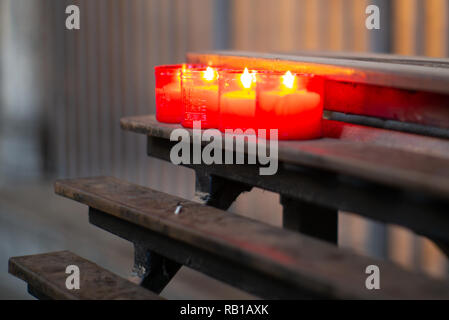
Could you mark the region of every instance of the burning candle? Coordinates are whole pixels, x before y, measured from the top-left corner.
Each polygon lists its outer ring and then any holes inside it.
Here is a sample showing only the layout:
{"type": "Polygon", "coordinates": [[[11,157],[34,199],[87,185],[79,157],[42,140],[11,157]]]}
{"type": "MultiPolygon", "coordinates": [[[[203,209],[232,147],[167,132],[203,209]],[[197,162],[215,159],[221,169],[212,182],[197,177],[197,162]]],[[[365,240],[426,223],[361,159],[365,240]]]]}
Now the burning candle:
{"type": "Polygon", "coordinates": [[[227,129],[240,129],[245,130],[250,128],[254,129],[254,123],[256,108],[256,95],[255,88],[256,78],[254,72],[250,73],[246,67],[243,73],[235,71],[223,71],[220,75],[220,124],[219,129],[223,132],[227,129]]]}
{"type": "Polygon", "coordinates": [[[155,79],[156,115],[156,119],[161,122],[170,123],[181,123],[183,113],[181,101],[181,93],[180,78],[183,65],[167,65],[165,66],[159,66],[155,67],[155,79]]]}
{"type": "Polygon", "coordinates": [[[181,84],[181,77],[182,73],[195,68],[204,68],[204,66],[196,64],[179,64],[175,65],[171,65],[155,66],[155,87],[156,109],[156,119],[161,122],[170,123],[181,123],[184,113],[182,105],[181,84]]]}
{"type": "Polygon", "coordinates": [[[218,104],[218,74],[216,70],[211,67],[189,70],[182,74],[182,98],[184,113],[182,123],[184,127],[193,128],[193,121],[201,121],[201,128],[214,128],[218,127],[218,113],[219,109],[218,104]]]}
{"type": "Polygon", "coordinates": [[[294,75],[289,71],[284,74],[272,73],[258,74],[257,79],[257,109],[256,113],[257,123],[257,127],[261,129],[277,129],[279,139],[286,140],[300,140],[320,138],[322,134],[321,127],[323,108],[323,80],[319,78],[307,75],[294,75]]]}

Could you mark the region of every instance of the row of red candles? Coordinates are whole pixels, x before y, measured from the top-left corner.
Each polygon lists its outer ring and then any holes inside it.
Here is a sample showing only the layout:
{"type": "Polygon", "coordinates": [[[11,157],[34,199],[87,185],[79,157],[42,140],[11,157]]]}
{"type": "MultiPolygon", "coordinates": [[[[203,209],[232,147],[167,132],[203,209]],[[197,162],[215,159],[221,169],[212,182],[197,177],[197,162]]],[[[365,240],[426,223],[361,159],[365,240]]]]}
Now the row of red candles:
{"type": "Polygon", "coordinates": [[[302,140],[319,138],[322,134],[322,122],[324,83],[323,79],[312,75],[300,74],[293,74],[289,71],[285,72],[242,70],[232,70],[207,66],[183,64],[179,65],[157,66],[155,70],[156,82],[156,117],[158,121],[166,123],[179,123],[188,128],[192,128],[194,121],[200,121],[202,129],[211,128],[216,128],[223,132],[227,129],[254,129],[256,133],[261,129],[265,129],[269,138],[269,129],[278,129],[278,139],[285,140],[302,140]]]}

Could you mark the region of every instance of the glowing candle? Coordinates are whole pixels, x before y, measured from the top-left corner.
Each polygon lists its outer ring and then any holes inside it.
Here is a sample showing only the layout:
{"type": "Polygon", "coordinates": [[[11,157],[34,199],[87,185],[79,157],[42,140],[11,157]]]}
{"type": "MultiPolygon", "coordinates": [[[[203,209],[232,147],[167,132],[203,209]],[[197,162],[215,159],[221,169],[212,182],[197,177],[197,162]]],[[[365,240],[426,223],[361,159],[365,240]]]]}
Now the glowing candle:
{"type": "Polygon", "coordinates": [[[323,108],[323,80],[312,76],[300,75],[294,75],[289,71],[283,75],[275,73],[258,74],[257,79],[258,84],[257,97],[257,108],[256,113],[257,123],[257,127],[263,129],[278,129],[278,133],[279,139],[288,140],[295,140],[314,139],[322,136],[321,127],[323,108]]]}
{"type": "Polygon", "coordinates": [[[246,67],[243,73],[235,71],[225,71],[221,73],[220,78],[220,130],[223,131],[227,129],[240,129],[245,130],[250,128],[254,130],[254,123],[256,108],[256,99],[255,84],[256,82],[255,73],[250,73],[246,67]]]}
{"type": "Polygon", "coordinates": [[[182,112],[181,95],[180,76],[182,69],[182,65],[167,65],[165,66],[159,66],[155,67],[155,83],[156,111],[156,119],[161,122],[170,123],[180,123],[182,119],[182,112]]]}
{"type": "Polygon", "coordinates": [[[190,70],[182,74],[182,99],[184,110],[182,125],[189,128],[193,127],[193,121],[201,121],[201,128],[214,128],[218,127],[218,113],[219,109],[218,104],[218,73],[213,67],[206,67],[208,68],[190,70]]]}
{"type": "Polygon", "coordinates": [[[182,73],[197,68],[204,68],[204,65],[192,64],[179,64],[175,65],[171,65],[155,66],[155,83],[156,119],[161,122],[170,123],[181,123],[184,113],[182,104],[181,83],[181,77],[182,73]]]}

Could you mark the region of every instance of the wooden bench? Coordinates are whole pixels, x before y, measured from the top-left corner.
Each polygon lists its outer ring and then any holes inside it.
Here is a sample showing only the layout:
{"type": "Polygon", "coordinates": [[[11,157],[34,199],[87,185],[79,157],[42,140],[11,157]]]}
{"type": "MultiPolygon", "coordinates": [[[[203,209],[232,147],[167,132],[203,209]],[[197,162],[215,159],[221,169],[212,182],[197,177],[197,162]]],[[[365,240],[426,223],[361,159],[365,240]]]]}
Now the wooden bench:
{"type": "MultiPolygon", "coordinates": [[[[283,207],[283,223],[286,228],[332,242],[337,244],[338,210],[355,213],[380,222],[401,225],[434,241],[445,253],[449,254],[449,169],[449,59],[405,58],[385,55],[353,56],[347,57],[340,55],[305,56],[276,55],[226,51],[188,54],[189,63],[211,63],[231,68],[271,68],[319,74],[326,78],[324,139],[309,141],[279,141],[279,172],[273,176],[259,176],[257,167],[249,165],[186,165],[195,170],[197,180],[196,191],[206,195],[207,203],[225,210],[239,194],[255,187],[279,193],[283,207]],[[223,189],[235,191],[232,195],[223,196],[223,189]]],[[[181,126],[160,123],[151,115],[121,118],[121,125],[124,130],[147,135],[147,155],[168,161],[170,149],[176,143],[169,140],[171,132],[181,126]]]]}
{"type": "Polygon", "coordinates": [[[144,286],[156,292],[161,291],[182,264],[264,298],[282,298],[286,299],[301,298],[412,299],[416,298],[449,299],[449,283],[436,281],[410,273],[390,263],[361,256],[327,243],[293,232],[272,226],[201,204],[108,177],[91,178],[56,181],[55,193],[88,205],[91,223],[131,241],[135,244],[136,250],[149,259],[143,267],[153,272],[145,275],[144,286]],[[381,271],[381,290],[369,290],[364,286],[367,275],[364,270],[370,265],[378,265],[381,271]],[[151,264],[154,256],[164,272],[156,273],[157,266],[151,264]],[[180,204],[183,209],[176,215],[175,210],[180,204]],[[165,261],[156,258],[163,257],[165,261]]]}
{"type": "Polygon", "coordinates": [[[139,300],[157,300],[161,298],[157,295],[104,269],[97,265],[68,251],[62,251],[35,255],[18,257],[13,257],[9,259],[9,273],[27,282],[29,293],[39,299],[76,300],[116,300],[120,299],[139,300]],[[79,290],[69,290],[66,286],[66,280],[69,275],[65,273],[66,269],[70,265],[76,265],[80,271],[80,286],[79,290]]]}
{"type": "MultiPolygon", "coordinates": [[[[256,68],[311,72],[326,77],[324,139],[310,141],[280,141],[279,146],[279,170],[275,176],[260,176],[256,165],[184,165],[195,170],[197,196],[206,204],[226,210],[240,194],[256,187],[279,193],[283,209],[283,227],[338,245],[338,211],[351,212],[384,223],[401,225],[432,240],[445,254],[449,256],[449,170],[449,59],[438,59],[405,58],[390,56],[349,57],[324,55],[320,57],[260,54],[243,52],[188,53],[188,61],[194,63],[210,63],[231,68],[256,68]]],[[[168,161],[171,148],[175,143],[169,140],[171,132],[181,126],[158,123],[152,115],[122,118],[121,125],[124,130],[147,135],[147,152],[149,156],[168,161]]]]}
{"type": "MultiPolygon", "coordinates": [[[[302,72],[311,72],[326,77],[324,139],[309,141],[279,141],[279,171],[273,176],[259,176],[259,165],[219,165],[185,164],[196,173],[196,203],[112,178],[102,177],[59,181],[54,184],[56,193],[88,205],[90,223],[132,242],[135,248],[135,270],[142,279],[141,286],[158,294],[183,265],[192,268],[263,298],[449,299],[449,283],[408,272],[391,263],[360,256],[350,251],[338,248],[338,211],[347,211],[384,223],[401,225],[434,241],[445,253],[449,255],[449,139],[449,61],[426,59],[402,59],[387,56],[353,57],[310,57],[227,52],[188,54],[189,62],[214,64],[234,68],[272,68],[302,72]],[[283,207],[283,229],[225,212],[241,193],[250,191],[254,186],[278,193],[283,207]],[[381,290],[369,290],[365,287],[366,269],[370,264],[380,267],[381,290]]],[[[147,155],[168,161],[171,148],[175,143],[169,139],[172,131],[182,126],[158,123],[153,115],[121,118],[122,129],[147,136],[147,155]]]]}

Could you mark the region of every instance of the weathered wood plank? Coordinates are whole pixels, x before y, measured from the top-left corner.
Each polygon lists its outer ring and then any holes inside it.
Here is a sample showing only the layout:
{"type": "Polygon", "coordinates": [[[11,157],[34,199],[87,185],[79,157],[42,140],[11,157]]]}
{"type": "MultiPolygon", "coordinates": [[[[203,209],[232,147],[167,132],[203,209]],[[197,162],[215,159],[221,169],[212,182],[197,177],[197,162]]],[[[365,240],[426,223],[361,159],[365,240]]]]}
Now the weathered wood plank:
{"type": "Polygon", "coordinates": [[[217,52],[187,53],[188,62],[210,63],[216,65],[221,65],[232,67],[264,68],[282,70],[291,70],[297,72],[313,73],[323,75],[332,80],[345,81],[412,90],[418,90],[449,94],[449,68],[441,68],[437,62],[443,62],[447,65],[448,59],[435,59],[436,64],[431,64],[432,59],[422,59],[429,62],[423,65],[412,63],[408,64],[398,63],[391,63],[386,60],[379,61],[356,59],[338,59],[334,57],[302,56],[282,54],[271,54],[237,51],[215,51],[217,52]]]}
{"type": "Polygon", "coordinates": [[[324,51],[296,51],[294,54],[298,56],[317,57],[334,59],[353,60],[373,62],[379,62],[395,64],[415,65],[420,66],[443,68],[449,68],[449,58],[435,58],[420,56],[406,56],[395,54],[386,54],[380,53],[364,52],[363,54],[355,52],[346,52],[324,51]]]}
{"type": "Polygon", "coordinates": [[[100,299],[111,300],[158,300],[162,298],[151,292],[110,272],[91,262],[68,251],[55,252],[35,255],[18,257],[13,257],[9,259],[9,273],[27,282],[31,292],[35,292],[41,297],[59,300],[96,300],[100,299]],[[66,269],[70,265],[75,265],[79,267],[80,271],[80,290],[68,290],[66,287],[66,280],[69,275],[65,273],[66,269]]]}
{"type": "Polygon", "coordinates": [[[366,126],[347,123],[339,121],[324,120],[323,125],[323,134],[325,137],[338,139],[344,141],[356,142],[373,144],[406,151],[433,155],[440,157],[449,159],[449,141],[445,139],[441,139],[409,133],[394,131],[366,126]]]}
{"type": "MultiPolygon", "coordinates": [[[[139,264],[147,270],[153,268],[149,263],[154,255],[157,257],[165,257],[171,261],[187,267],[209,276],[258,297],[265,299],[310,299],[325,298],[312,291],[292,285],[288,280],[282,281],[278,279],[274,279],[265,273],[258,272],[242,264],[238,264],[209,252],[150,230],[100,211],[90,208],[89,211],[89,222],[94,225],[134,244],[135,250],[140,247],[140,252],[144,253],[145,257],[149,257],[146,263],[139,264]]],[[[170,277],[171,273],[166,271],[167,267],[163,265],[162,269],[164,277],[170,277]]]]}
{"type": "MultiPolygon", "coordinates": [[[[449,142],[442,139],[416,136],[416,146],[411,134],[384,130],[380,131],[383,136],[382,143],[375,143],[374,137],[367,141],[357,141],[352,134],[353,140],[341,139],[335,139],[337,134],[334,129],[332,137],[309,141],[279,141],[279,161],[289,164],[294,164],[337,172],[379,183],[403,188],[444,197],[449,196],[449,187],[448,148],[449,142]],[[434,152],[430,151],[433,146],[439,146],[434,152]],[[390,135],[395,138],[386,137],[390,135]]],[[[159,123],[153,115],[123,118],[121,122],[122,129],[160,138],[169,139],[171,132],[181,126],[177,125],[159,123]]],[[[374,136],[377,129],[369,128],[367,136],[374,136]]],[[[339,130],[352,127],[344,125],[339,130]]],[[[324,121],[325,129],[328,122],[324,121]]],[[[330,132],[326,128],[324,132],[330,132]]]]}
{"type": "Polygon", "coordinates": [[[163,193],[108,177],[91,178],[56,181],[55,186],[55,193],[76,200],[93,208],[176,240],[185,243],[236,263],[245,265],[259,272],[267,274],[272,278],[287,279],[295,286],[308,289],[333,298],[366,298],[371,299],[418,298],[422,299],[429,298],[449,299],[449,286],[444,282],[439,282],[409,273],[390,263],[359,256],[354,253],[296,233],[271,226],[246,218],[163,193]],[[367,290],[365,286],[365,268],[372,264],[378,265],[382,273],[382,290],[367,290]],[[173,212],[179,204],[183,205],[181,213],[177,215],[173,212]]]}

